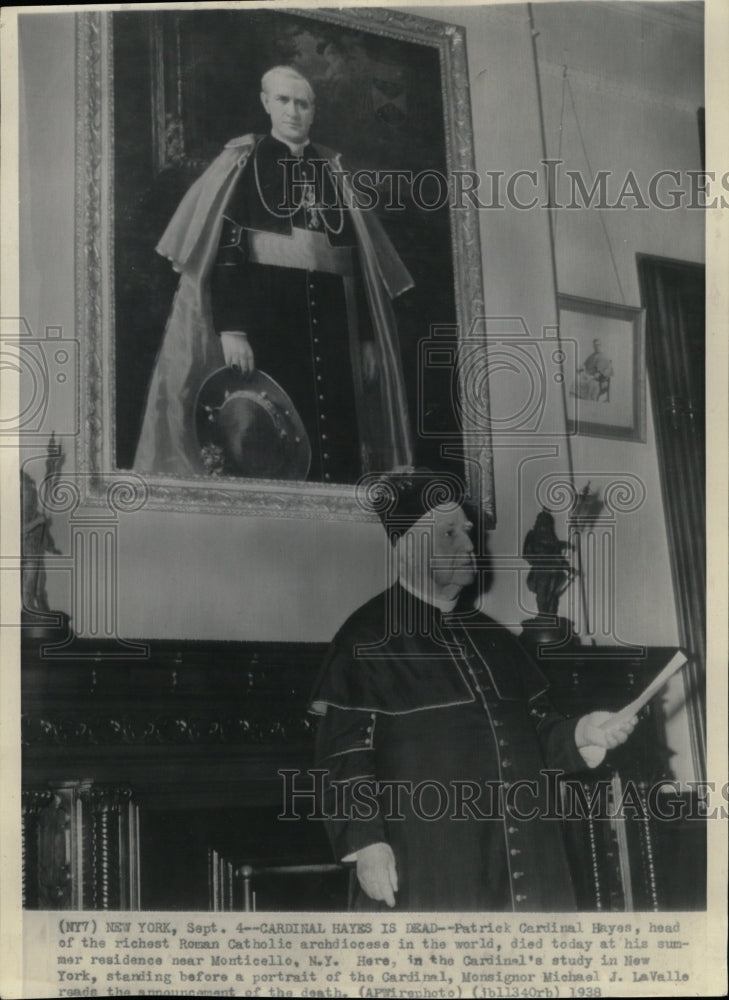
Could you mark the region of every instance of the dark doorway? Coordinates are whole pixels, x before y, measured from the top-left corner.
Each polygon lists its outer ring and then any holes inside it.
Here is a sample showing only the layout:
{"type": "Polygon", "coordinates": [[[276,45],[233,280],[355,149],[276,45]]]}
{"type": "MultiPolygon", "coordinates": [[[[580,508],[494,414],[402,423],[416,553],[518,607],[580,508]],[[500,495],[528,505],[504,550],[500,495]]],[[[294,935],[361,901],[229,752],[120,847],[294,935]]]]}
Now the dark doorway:
{"type": "Polygon", "coordinates": [[[646,362],[651,386],[658,455],[681,643],[691,656],[686,678],[694,766],[698,777],[705,777],[706,546],[705,491],[705,268],[700,265],[651,256],[637,255],[642,302],[646,309],[646,362]]]}

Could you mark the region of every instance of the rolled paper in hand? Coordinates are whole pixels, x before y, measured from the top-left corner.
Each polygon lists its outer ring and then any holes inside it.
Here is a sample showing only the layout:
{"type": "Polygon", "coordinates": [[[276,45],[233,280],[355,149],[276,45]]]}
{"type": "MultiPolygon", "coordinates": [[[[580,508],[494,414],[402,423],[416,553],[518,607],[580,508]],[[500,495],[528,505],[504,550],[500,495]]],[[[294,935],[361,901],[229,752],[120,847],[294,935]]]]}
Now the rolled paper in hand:
{"type": "Polygon", "coordinates": [[[613,714],[602,724],[600,728],[612,728],[630,720],[635,715],[652,699],[671,677],[675,673],[686,663],[687,659],[683,651],[678,650],[667,664],[647,686],[639,696],[619,711],[613,714]]]}

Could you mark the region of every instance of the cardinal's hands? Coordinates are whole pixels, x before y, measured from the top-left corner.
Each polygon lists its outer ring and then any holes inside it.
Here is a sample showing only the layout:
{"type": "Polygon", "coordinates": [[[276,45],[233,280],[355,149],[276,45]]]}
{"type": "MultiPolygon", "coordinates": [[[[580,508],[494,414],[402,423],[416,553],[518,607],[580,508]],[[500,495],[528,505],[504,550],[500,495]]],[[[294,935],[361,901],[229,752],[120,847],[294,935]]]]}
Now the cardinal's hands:
{"type": "Polygon", "coordinates": [[[245,333],[241,331],[225,331],[220,334],[225,365],[239,370],[243,374],[248,374],[253,372],[255,368],[255,356],[245,333]]]}
{"type": "Polygon", "coordinates": [[[394,854],[390,846],[382,841],[357,850],[356,871],[361,888],[372,900],[383,901],[390,907],[395,907],[395,894],[398,889],[398,881],[394,854]]]}
{"type": "MultiPolygon", "coordinates": [[[[221,343],[226,367],[237,368],[243,374],[252,373],[255,369],[255,356],[246,334],[242,331],[223,331],[221,335],[221,343]]],[[[364,381],[369,384],[375,380],[377,373],[377,357],[374,342],[368,341],[362,344],[362,367],[364,381]]]]}
{"type": "Polygon", "coordinates": [[[635,716],[623,722],[610,722],[619,714],[605,711],[596,711],[581,717],[576,727],[575,734],[575,741],[578,748],[584,748],[592,746],[606,749],[613,749],[626,741],[637,724],[637,720],[635,716]]]}

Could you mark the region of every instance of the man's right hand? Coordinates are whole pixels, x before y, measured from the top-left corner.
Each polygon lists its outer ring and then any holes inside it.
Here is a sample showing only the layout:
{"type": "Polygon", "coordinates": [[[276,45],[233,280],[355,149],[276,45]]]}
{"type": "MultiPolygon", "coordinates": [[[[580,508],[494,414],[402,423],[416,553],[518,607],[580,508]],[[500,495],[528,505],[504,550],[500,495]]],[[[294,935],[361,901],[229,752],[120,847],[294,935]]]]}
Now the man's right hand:
{"type": "Polygon", "coordinates": [[[225,331],[220,334],[225,365],[238,370],[244,374],[252,373],[255,368],[255,360],[253,351],[244,332],[240,331],[225,331]]]}
{"type": "Polygon", "coordinates": [[[383,901],[390,907],[394,907],[395,903],[394,893],[398,891],[398,879],[394,854],[390,846],[383,842],[379,842],[368,846],[357,851],[356,872],[361,888],[372,900],[383,901]]]}

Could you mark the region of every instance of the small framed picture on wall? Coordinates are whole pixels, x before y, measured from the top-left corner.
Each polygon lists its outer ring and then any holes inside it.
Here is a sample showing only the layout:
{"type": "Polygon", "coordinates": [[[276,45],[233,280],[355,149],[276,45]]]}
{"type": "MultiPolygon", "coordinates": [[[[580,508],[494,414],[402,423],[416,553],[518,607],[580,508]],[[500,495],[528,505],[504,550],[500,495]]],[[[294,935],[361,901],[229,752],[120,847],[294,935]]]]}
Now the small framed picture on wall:
{"type": "Polygon", "coordinates": [[[567,383],[568,432],[640,442],[645,441],[645,370],[643,309],[561,294],[558,299],[562,341],[573,341],[577,370],[567,383]]]}

